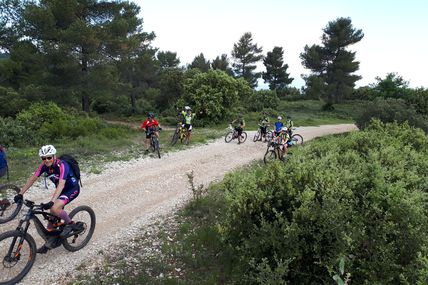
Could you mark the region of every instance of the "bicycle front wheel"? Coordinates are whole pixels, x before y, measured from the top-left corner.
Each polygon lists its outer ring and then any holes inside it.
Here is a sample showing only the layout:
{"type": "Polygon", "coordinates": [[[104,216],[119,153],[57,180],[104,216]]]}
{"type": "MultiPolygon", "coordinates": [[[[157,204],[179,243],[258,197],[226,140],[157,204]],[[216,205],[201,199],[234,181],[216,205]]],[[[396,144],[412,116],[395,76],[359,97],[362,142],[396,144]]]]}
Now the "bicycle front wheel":
{"type": "Polygon", "coordinates": [[[22,202],[18,203],[14,203],[14,196],[18,194],[21,190],[16,186],[11,184],[7,184],[7,185],[0,186],[0,224],[5,223],[15,218],[17,214],[18,214],[22,207],[22,202]]]}
{"type": "Polygon", "coordinates": [[[160,147],[159,140],[156,138],[154,138],[153,142],[155,151],[157,154],[159,158],[161,158],[160,151],[160,147]]]}
{"type": "Polygon", "coordinates": [[[174,146],[177,142],[179,137],[179,133],[177,131],[175,132],[174,133],[171,139],[171,146],[174,146]]]}
{"type": "Polygon", "coordinates": [[[32,267],[35,261],[36,251],[36,244],[33,238],[29,235],[16,230],[14,231],[10,231],[0,234],[0,285],[4,285],[15,284],[22,280],[32,267]]]}
{"type": "Polygon", "coordinates": [[[261,136],[261,133],[259,129],[255,134],[253,138],[253,142],[255,142],[259,140],[261,136]]]}
{"type": "Polygon", "coordinates": [[[78,206],[70,212],[69,216],[75,223],[75,229],[73,230],[74,234],[64,239],[62,243],[65,249],[72,252],[79,250],[87,245],[91,238],[94,232],[96,223],[96,219],[94,211],[88,206],[78,206]]]}
{"type": "Polygon", "coordinates": [[[265,154],[263,160],[265,164],[267,164],[276,160],[277,156],[276,151],[273,149],[268,149],[265,154]]]}

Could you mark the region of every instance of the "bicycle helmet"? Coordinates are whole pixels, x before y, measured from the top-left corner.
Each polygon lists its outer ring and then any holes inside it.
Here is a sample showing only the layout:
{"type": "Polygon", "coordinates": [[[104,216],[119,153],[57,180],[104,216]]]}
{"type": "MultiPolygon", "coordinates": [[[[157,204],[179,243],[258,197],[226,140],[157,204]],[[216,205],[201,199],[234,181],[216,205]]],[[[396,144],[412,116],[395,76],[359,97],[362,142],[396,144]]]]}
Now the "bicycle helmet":
{"type": "Polygon", "coordinates": [[[56,154],[56,150],[54,146],[52,145],[44,145],[46,146],[42,146],[39,151],[39,156],[42,157],[46,156],[51,155],[51,156],[56,154]]]}
{"type": "Polygon", "coordinates": [[[282,117],[280,116],[277,117],[278,120],[282,120],[282,117]]]}
{"type": "Polygon", "coordinates": [[[184,109],[186,111],[191,111],[191,108],[189,106],[185,106],[184,109]]]}
{"type": "Polygon", "coordinates": [[[153,112],[149,112],[147,116],[149,118],[154,118],[155,116],[153,112]]]}

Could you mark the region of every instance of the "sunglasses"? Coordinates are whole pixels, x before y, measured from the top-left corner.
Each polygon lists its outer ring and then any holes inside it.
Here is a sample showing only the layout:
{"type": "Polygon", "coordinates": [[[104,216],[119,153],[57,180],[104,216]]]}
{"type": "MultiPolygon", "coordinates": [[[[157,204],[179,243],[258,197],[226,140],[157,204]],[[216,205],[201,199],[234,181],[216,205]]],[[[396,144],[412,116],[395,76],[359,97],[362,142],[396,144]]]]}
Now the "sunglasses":
{"type": "Polygon", "coordinates": [[[50,160],[54,157],[43,157],[41,158],[44,162],[46,160],[50,160]]]}

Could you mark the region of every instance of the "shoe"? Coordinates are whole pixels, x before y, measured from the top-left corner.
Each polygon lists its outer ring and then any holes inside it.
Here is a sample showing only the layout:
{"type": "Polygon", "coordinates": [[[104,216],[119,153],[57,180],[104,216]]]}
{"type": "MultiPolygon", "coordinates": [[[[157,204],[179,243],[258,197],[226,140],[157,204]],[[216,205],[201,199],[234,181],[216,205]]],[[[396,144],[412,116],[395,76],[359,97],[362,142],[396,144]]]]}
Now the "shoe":
{"type": "Polygon", "coordinates": [[[146,149],[145,152],[145,154],[149,153],[149,149],[146,149]]]}
{"type": "Polygon", "coordinates": [[[42,247],[38,248],[36,252],[42,254],[43,254],[47,253],[50,249],[44,245],[42,247]]]}
{"type": "Polygon", "coordinates": [[[70,222],[72,223],[66,225],[60,234],[60,237],[63,238],[69,236],[69,235],[74,229],[74,224],[75,226],[74,222],[70,222]]]}

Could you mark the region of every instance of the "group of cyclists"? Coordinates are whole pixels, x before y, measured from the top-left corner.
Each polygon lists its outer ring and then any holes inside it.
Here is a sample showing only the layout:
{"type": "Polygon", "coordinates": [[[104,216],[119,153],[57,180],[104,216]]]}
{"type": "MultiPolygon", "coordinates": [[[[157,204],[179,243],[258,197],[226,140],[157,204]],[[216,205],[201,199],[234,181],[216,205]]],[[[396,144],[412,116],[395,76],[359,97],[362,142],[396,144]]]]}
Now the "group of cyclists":
{"type": "MultiPolygon", "coordinates": [[[[162,130],[158,122],[155,118],[154,112],[149,112],[147,116],[146,120],[144,120],[140,127],[144,131],[146,135],[145,144],[145,152],[147,153],[149,152],[150,142],[151,136],[153,135],[159,138],[159,134],[158,130],[162,130]]],[[[178,113],[177,116],[181,124],[181,127],[185,129],[188,141],[190,143],[192,132],[192,121],[196,115],[192,111],[191,107],[185,106],[183,110],[178,113]]]]}
{"type": "MultiPolygon", "coordinates": [[[[291,116],[287,116],[285,124],[283,122],[283,118],[279,115],[274,125],[273,135],[274,134],[273,140],[277,143],[281,144],[284,152],[286,152],[287,148],[292,145],[291,137],[292,133],[293,123],[291,116]]],[[[145,153],[149,151],[151,135],[155,135],[159,139],[159,132],[156,130],[161,130],[160,126],[153,112],[149,112],[146,120],[142,123],[140,127],[146,133],[145,146],[145,153]]],[[[194,119],[195,115],[189,106],[185,106],[183,110],[179,112],[177,116],[182,126],[186,131],[188,137],[188,141],[190,142],[192,131],[192,120],[194,119]]],[[[239,113],[236,119],[234,119],[231,123],[238,134],[238,144],[241,143],[240,137],[245,127],[245,121],[242,113],[239,113]]],[[[266,140],[267,129],[269,126],[269,118],[265,112],[262,112],[262,116],[259,121],[259,125],[261,133],[260,140],[266,140]]]]}
{"type": "MultiPolygon", "coordinates": [[[[275,120],[272,141],[273,142],[279,145],[281,149],[283,154],[287,153],[288,148],[294,143],[291,139],[292,134],[292,130],[294,126],[291,116],[287,115],[285,124],[284,124],[282,116],[278,116],[276,122],[275,120]]],[[[267,130],[269,126],[269,119],[266,113],[262,113],[262,116],[259,121],[259,126],[261,135],[259,140],[263,140],[267,141],[267,130]]]]}

